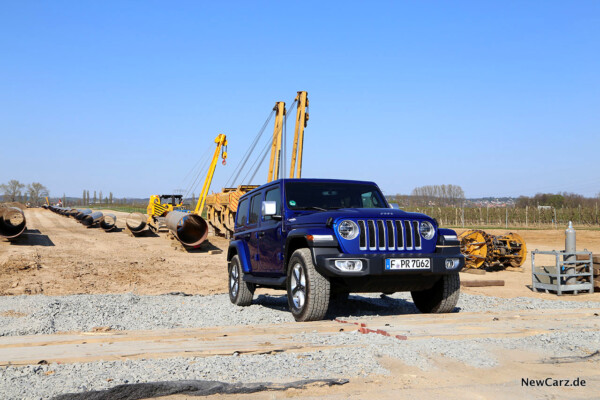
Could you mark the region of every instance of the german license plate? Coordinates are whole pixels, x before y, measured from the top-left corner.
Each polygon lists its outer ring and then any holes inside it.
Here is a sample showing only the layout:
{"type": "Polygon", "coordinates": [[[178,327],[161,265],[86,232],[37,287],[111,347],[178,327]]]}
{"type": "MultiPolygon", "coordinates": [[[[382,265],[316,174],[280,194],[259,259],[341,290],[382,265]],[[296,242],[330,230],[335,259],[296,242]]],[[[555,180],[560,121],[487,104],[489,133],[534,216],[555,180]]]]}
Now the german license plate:
{"type": "Polygon", "coordinates": [[[386,263],[385,270],[411,270],[430,269],[431,260],[427,258],[396,258],[394,259],[386,259],[386,263]]]}

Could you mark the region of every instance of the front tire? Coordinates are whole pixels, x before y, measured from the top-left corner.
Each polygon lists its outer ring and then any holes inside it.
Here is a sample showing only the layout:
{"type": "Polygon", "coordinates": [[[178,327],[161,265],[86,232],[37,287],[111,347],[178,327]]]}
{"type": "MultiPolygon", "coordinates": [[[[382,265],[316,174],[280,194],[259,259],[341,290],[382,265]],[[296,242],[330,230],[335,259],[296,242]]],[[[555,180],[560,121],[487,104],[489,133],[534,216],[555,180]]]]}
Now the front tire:
{"type": "Polygon", "coordinates": [[[249,306],[252,302],[255,289],[255,285],[247,282],[243,280],[243,272],[240,260],[238,255],[235,255],[230,262],[229,271],[229,297],[231,302],[239,306],[249,306]]]}
{"type": "Polygon", "coordinates": [[[457,304],[460,293],[460,278],[458,272],[446,275],[442,275],[440,279],[436,282],[432,288],[426,290],[416,291],[412,291],[411,295],[415,305],[422,313],[449,313],[453,311],[457,304]]]}
{"type": "Polygon", "coordinates": [[[287,294],[289,307],[296,321],[300,322],[309,321],[320,320],[324,318],[329,307],[330,293],[330,281],[315,269],[312,259],[311,251],[306,248],[295,250],[291,257],[288,266],[288,271],[286,284],[287,288],[287,294]]]}

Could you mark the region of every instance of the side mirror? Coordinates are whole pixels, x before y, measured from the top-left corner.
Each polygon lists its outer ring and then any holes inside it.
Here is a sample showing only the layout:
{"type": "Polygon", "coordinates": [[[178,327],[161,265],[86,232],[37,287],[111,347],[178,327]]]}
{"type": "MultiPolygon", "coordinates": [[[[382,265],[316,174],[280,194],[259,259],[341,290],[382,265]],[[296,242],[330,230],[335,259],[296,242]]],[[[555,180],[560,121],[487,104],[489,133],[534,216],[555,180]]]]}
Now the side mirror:
{"type": "Polygon", "coordinates": [[[395,203],[390,203],[389,206],[390,204],[390,208],[395,209],[400,209],[399,204],[395,203]]]}
{"type": "Polygon", "coordinates": [[[276,215],[277,211],[277,205],[275,201],[263,201],[262,204],[262,215],[265,216],[272,216],[276,215]]]}

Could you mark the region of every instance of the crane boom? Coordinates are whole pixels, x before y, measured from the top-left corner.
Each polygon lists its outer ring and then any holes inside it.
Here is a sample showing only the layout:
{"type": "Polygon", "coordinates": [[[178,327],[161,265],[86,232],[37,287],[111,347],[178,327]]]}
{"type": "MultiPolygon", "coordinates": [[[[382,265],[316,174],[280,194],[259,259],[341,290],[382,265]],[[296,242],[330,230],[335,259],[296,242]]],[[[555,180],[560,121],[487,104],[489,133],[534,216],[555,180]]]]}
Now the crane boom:
{"type": "Polygon", "coordinates": [[[208,193],[210,187],[221,149],[223,149],[221,156],[224,162],[227,157],[227,140],[225,134],[220,134],[214,139],[217,146],[210,165],[207,176],[204,182],[204,184],[195,209],[193,213],[197,214],[201,213],[204,207],[208,193]]]}
{"type": "Polygon", "coordinates": [[[269,170],[267,182],[271,182],[279,177],[279,173],[281,158],[282,128],[283,130],[283,119],[286,113],[285,106],[285,102],[276,102],[274,109],[276,113],[273,137],[271,150],[269,170]]]}
{"type": "Polygon", "coordinates": [[[309,114],[307,111],[309,104],[306,91],[299,91],[295,100],[297,101],[297,108],[292,155],[290,174],[290,178],[301,178],[303,147],[304,130],[309,119],[309,114]]]}

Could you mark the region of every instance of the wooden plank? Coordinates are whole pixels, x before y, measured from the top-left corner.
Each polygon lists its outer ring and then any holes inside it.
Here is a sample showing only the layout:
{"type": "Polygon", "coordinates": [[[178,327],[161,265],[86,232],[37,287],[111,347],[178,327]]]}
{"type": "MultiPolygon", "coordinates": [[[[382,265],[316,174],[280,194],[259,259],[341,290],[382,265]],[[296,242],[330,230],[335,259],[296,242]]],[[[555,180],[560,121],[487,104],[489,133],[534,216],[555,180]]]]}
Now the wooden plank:
{"type": "Polygon", "coordinates": [[[461,281],[461,286],[468,287],[479,287],[498,286],[502,286],[506,285],[504,280],[468,280],[466,281],[461,281]]]}
{"type": "Polygon", "coordinates": [[[24,365],[37,364],[41,359],[50,362],[87,362],[101,360],[115,360],[145,358],[190,357],[204,357],[217,355],[248,354],[266,354],[280,352],[292,352],[335,347],[326,345],[315,345],[298,339],[298,334],[309,332],[325,335],[335,334],[341,330],[346,331],[358,330],[357,326],[343,326],[333,321],[322,321],[318,322],[298,324],[294,323],[276,325],[197,328],[145,331],[119,331],[0,337],[0,365],[24,365]]]}

